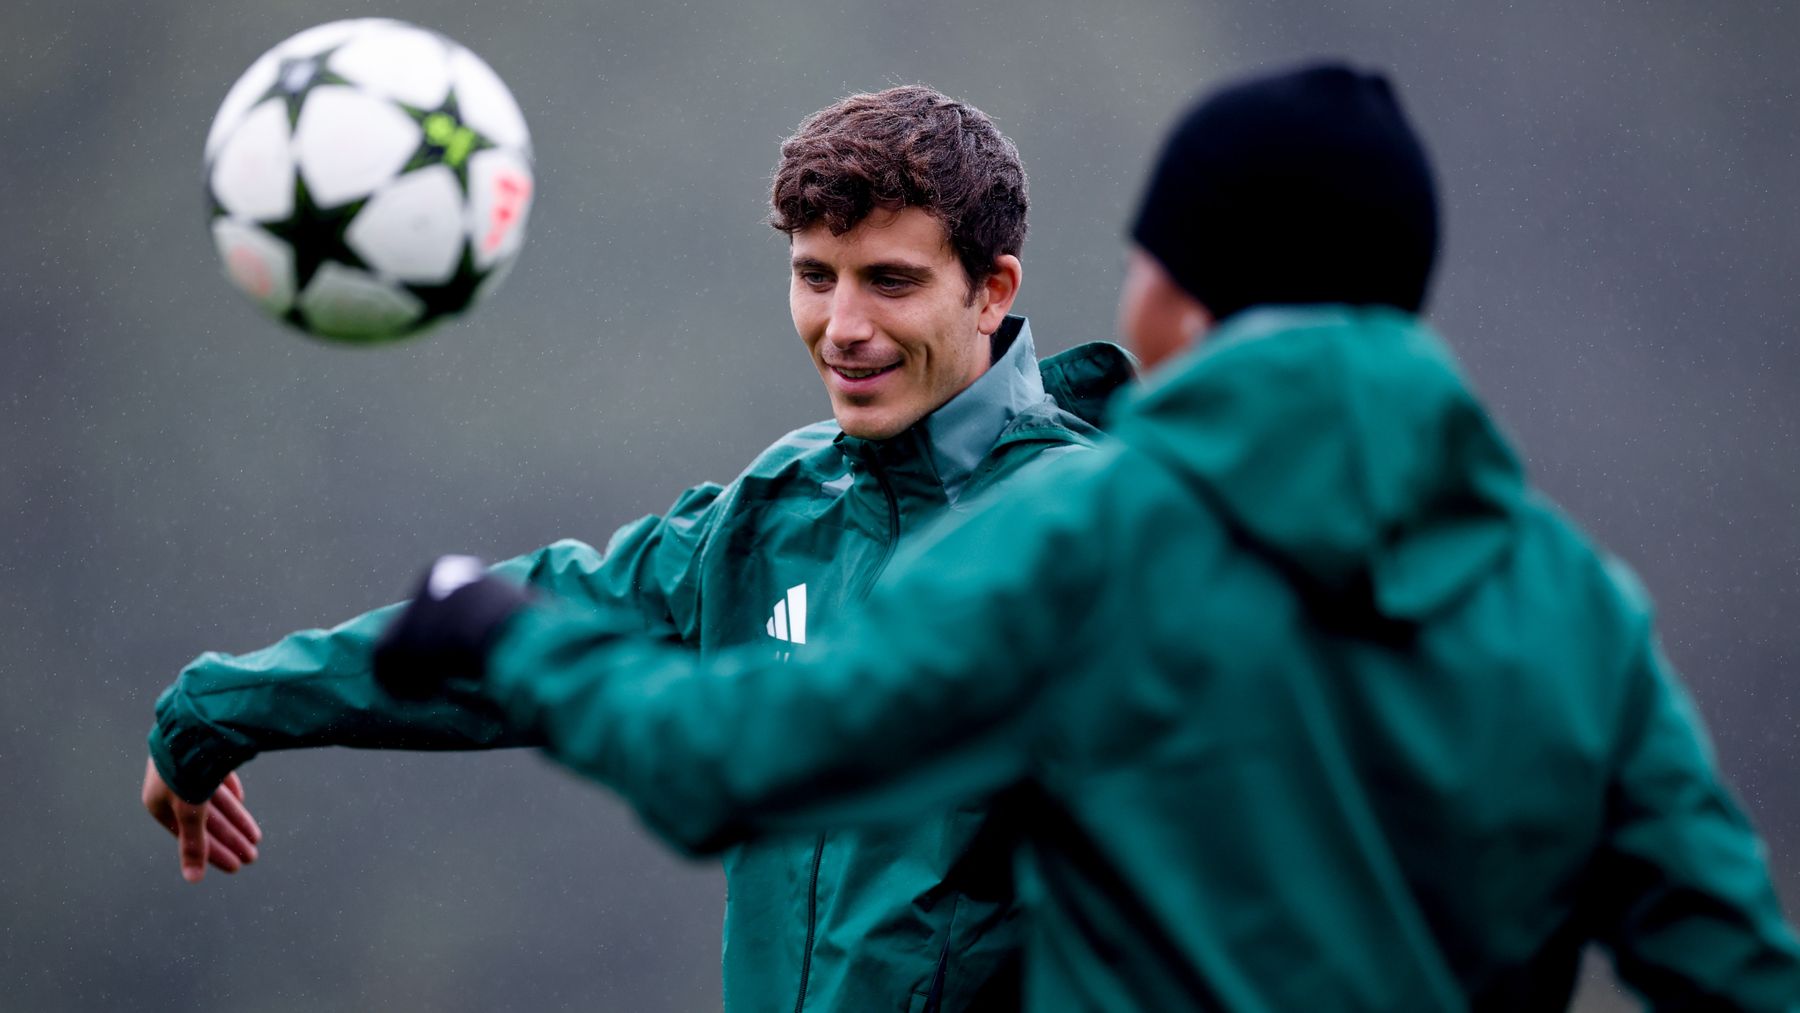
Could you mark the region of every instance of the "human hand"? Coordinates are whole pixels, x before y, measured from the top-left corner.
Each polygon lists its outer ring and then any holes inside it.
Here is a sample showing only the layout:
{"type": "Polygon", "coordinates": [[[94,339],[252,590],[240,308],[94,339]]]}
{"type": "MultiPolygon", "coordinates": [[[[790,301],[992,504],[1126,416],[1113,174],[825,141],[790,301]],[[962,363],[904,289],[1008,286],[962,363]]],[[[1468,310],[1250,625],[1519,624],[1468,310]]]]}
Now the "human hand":
{"type": "Polygon", "coordinates": [[[375,679],[392,694],[403,699],[424,699],[436,693],[445,681],[458,678],[479,679],[485,675],[487,654],[505,623],[531,600],[530,592],[511,581],[488,574],[480,560],[467,556],[442,556],[430,567],[410,602],[390,624],[374,646],[372,666],[375,679]]]}
{"type": "Polygon", "coordinates": [[[178,853],[183,877],[192,884],[201,881],[208,863],[226,873],[234,873],[257,858],[261,831],[242,801],[244,792],[241,780],[235,772],[228,775],[209,801],[195,805],[183,800],[168,786],[152,761],[147,761],[142,793],[143,804],[152,817],[178,838],[178,853]]]}

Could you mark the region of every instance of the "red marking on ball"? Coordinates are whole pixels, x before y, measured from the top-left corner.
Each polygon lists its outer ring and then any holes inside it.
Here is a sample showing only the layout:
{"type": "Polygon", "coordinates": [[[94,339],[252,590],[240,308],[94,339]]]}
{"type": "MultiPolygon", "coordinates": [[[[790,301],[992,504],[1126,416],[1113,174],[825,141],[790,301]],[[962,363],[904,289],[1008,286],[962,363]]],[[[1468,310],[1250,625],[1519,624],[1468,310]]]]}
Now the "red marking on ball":
{"type": "Polygon", "coordinates": [[[227,258],[228,268],[233,278],[241,288],[257,299],[266,299],[272,294],[274,287],[273,273],[266,261],[258,251],[247,245],[237,245],[231,248],[227,258]]]}
{"type": "Polygon", "coordinates": [[[521,218],[532,191],[532,183],[529,177],[518,173],[503,173],[495,178],[495,202],[489,217],[489,228],[482,242],[483,251],[491,253],[499,247],[521,218]]]}

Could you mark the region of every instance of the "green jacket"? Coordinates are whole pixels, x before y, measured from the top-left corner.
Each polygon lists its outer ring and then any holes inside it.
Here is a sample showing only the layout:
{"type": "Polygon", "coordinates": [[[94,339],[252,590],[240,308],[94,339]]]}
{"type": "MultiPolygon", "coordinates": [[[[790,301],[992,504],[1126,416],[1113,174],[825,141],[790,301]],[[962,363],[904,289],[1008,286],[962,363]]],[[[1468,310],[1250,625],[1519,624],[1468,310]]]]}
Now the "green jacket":
{"type": "MultiPolygon", "coordinates": [[[[619,624],[709,655],[740,644],[771,663],[805,651],[808,640],[872,585],[902,537],[949,513],[973,510],[987,492],[1036,466],[1092,446],[1099,406],[1130,376],[1129,360],[1115,345],[1085,345],[1038,364],[1024,319],[1012,317],[996,336],[996,362],[977,382],[905,434],[879,444],[847,437],[829,421],[797,430],[770,447],[733,483],[692,488],[662,517],[648,517],[615,533],[604,554],[576,541],[561,542],[496,568],[538,588],[598,608],[619,624]]],[[[1015,834],[1003,807],[972,803],[887,826],[755,842],[724,853],[728,887],[723,965],[725,1004],[734,1011],[988,1009],[1017,1005],[1019,937],[1009,871],[1015,834]]],[[[537,743],[535,731],[510,732],[493,706],[475,696],[414,704],[380,692],[369,674],[369,648],[392,612],[390,606],[326,631],[302,631],[251,655],[201,655],[158,700],[150,753],[170,786],[189,801],[207,797],[225,773],[262,751],[329,744],[379,748],[456,749],[537,743]]]]}
{"type": "Polygon", "coordinates": [[[1606,946],[1622,979],[1662,1008],[1800,1009],[1800,957],[1768,880],[1761,844],[1718,778],[1695,711],[1654,641],[1649,603],[1635,581],[1534,491],[1438,339],[1413,318],[1390,311],[1326,307],[1257,309],[1230,320],[1197,354],[1167,367],[1110,420],[1117,439],[909,550],[862,611],[783,669],[743,652],[699,666],[578,610],[539,604],[509,621],[492,655],[487,692],[560,760],[617,788],[674,844],[701,851],[798,828],[904,816],[1011,786],[1028,834],[1020,881],[1028,918],[1027,1007],[1036,1010],[1520,1010],[1566,1005],[1586,942],[1606,946]]]}

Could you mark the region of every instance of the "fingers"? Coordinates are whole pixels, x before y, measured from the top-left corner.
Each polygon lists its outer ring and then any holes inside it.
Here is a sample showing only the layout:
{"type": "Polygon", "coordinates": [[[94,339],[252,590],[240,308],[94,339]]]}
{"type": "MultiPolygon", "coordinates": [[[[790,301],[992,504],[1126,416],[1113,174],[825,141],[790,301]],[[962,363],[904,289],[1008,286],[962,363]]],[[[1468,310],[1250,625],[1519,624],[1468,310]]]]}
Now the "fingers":
{"type": "Polygon", "coordinates": [[[257,844],[262,832],[241,801],[242,781],[233,774],[217,790],[208,804],[193,806],[176,800],[172,802],[184,878],[191,882],[200,882],[208,863],[226,873],[234,873],[258,858],[257,844]]]}
{"type": "Polygon", "coordinates": [[[203,878],[208,857],[211,849],[206,828],[208,805],[193,806],[178,800],[173,805],[182,875],[189,883],[197,883],[203,878]]]}
{"type": "Polygon", "coordinates": [[[261,838],[261,830],[242,802],[244,791],[241,778],[234,772],[228,775],[208,803],[193,805],[183,801],[167,786],[151,761],[147,763],[142,798],[147,812],[178,837],[178,854],[183,878],[193,884],[202,880],[208,863],[226,873],[234,873],[258,857],[257,845],[261,838]]]}
{"type": "MultiPolygon", "coordinates": [[[[207,862],[226,874],[236,873],[244,863],[222,842],[216,839],[212,839],[208,841],[207,862]]],[[[191,882],[198,882],[197,877],[188,879],[191,882]]],[[[188,874],[184,866],[184,877],[188,874]]]]}
{"type": "MultiPolygon", "coordinates": [[[[256,860],[258,853],[255,844],[242,830],[215,808],[206,819],[206,827],[209,839],[209,859],[222,849],[237,860],[239,864],[248,864],[256,860]]],[[[220,864],[215,860],[214,865],[220,864]]]]}
{"type": "Polygon", "coordinates": [[[237,779],[234,773],[225,783],[224,789],[216,791],[211,801],[214,811],[233,826],[238,833],[252,845],[260,843],[262,835],[260,828],[242,801],[242,781],[237,782],[233,791],[233,781],[237,779]]]}

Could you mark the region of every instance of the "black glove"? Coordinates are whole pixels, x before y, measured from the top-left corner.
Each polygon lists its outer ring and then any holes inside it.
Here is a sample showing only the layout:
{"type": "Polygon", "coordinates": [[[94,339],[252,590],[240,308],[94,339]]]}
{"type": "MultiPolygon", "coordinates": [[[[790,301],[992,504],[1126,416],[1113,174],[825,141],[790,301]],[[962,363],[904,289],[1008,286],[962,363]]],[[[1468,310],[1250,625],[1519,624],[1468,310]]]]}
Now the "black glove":
{"type": "Polygon", "coordinates": [[[418,699],[433,696],[446,681],[461,678],[479,680],[485,675],[487,655],[506,621],[531,600],[530,592],[515,583],[487,574],[481,561],[471,556],[441,556],[425,574],[413,599],[386,629],[374,647],[373,670],[377,682],[396,697],[418,699]]]}

